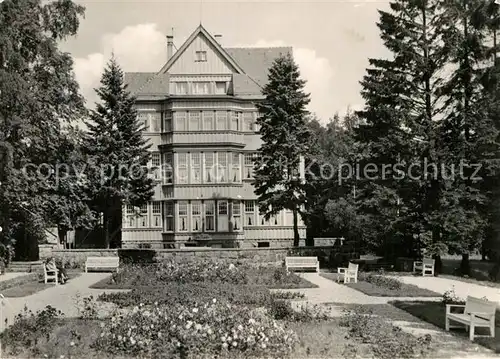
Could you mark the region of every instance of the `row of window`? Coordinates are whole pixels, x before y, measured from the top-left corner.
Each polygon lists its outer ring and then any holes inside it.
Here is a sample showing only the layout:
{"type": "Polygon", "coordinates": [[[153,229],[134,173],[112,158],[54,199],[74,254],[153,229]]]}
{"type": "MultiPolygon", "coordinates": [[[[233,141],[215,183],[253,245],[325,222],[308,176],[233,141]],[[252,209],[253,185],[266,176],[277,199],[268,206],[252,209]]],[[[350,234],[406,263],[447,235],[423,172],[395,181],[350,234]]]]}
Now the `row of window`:
{"type": "Polygon", "coordinates": [[[143,126],[145,132],[151,132],[155,133],[177,131],[235,131],[254,132],[258,130],[256,126],[256,112],[219,111],[177,111],[173,113],[165,113],[162,130],[161,125],[161,113],[157,112],[147,113],[149,112],[139,112],[138,119],[143,126]]]}
{"type": "Polygon", "coordinates": [[[207,152],[177,153],[175,159],[175,164],[173,153],[164,153],[162,162],[160,152],[152,152],[151,166],[153,167],[154,179],[161,181],[166,184],[197,184],[220,183],[241,183],[242,179],[247,180],[253,179],[255,163],[258,159],[258,153],[243,153],[243,167],[241,161],[241,154],[236,152],[207,152]]]}
{"type": "Polygon", "coordinates": [[[223,95],[227,94],[228,87],[227,82],[223,81],[198,81],[194,82],[182,81],[172,82],[171,90],[173,95],[211,95],[209,94],[223,95]]]}
{"type": "Polygon", "coordinates": [[[284,225],[285,220],[282,215],[275,216],[267,220],[259,213],[257,202],[252,200],[244,201],[237,201],[219,200],[217,201],[208,200],[204,201],[179,201],[176,206],[173,202],[165,202],[163,208],[163,216],[161,202],[152,202],[148,205],[144,205],[138,210],[131,206],[126,206],[126,221],[125,226],[128,228],[144,228],[148,227],[157,228],[162,228],[167,232],[216,232],[241,231],[243,226],[277,226],[284,225]]]}

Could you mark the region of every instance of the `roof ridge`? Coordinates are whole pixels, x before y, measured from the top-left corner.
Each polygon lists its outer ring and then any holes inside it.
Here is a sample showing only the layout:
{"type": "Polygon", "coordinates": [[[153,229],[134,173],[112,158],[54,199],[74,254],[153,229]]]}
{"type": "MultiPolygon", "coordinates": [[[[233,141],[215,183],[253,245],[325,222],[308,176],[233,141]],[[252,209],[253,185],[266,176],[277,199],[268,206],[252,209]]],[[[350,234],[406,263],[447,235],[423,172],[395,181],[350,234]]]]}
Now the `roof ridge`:
{"type": "Polygon", "coordinates": [[[252,47],[248,46],[250,47],[224,47],[224,49],[293,49],[293,46],[266,46],[252,47]]]}

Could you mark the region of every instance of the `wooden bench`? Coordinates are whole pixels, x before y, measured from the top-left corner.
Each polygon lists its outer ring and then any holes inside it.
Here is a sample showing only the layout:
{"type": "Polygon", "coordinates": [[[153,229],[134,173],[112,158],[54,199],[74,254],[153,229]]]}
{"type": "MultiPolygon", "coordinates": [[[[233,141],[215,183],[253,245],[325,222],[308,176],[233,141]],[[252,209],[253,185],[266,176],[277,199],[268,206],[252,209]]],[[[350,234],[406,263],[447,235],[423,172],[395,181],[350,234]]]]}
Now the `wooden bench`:
{"type": "Polygon", "coordinates": [[[464,326],[450,326],[450,320],[465,325],[466,330],[469,330],[469,337],[472,342],[475,336],[474,332],[476,327],[484,327],[489,328],[490,334],[491,337],[495,337],[495,315],[497,304],[498,303],[468,296],[465,305],[460,305],[446,304],[446,311],[445,328],[447,332],[452,328],[460,328],[464,326]],[[461,308],[464,310],[460,313],[452,313],[450,308],[461,308]]]}
{"type": "Polygon", "coordinates": [[[434,276],[435,259],[425,258],[421,261],[415,261],[413,264],[413,271],[414,273],[421,272],[422,276],[431,275],[429,276],[434,276]]]}
{"type": "Polygon", "coordinates": [[[85,265],[85,272],[88,272],[89,269],[99,269],[101,270],[110,269],[114,271],[118,272],[119,268],[119,257],[87,257],[87,259],[85,265]]]}
{"type": "Polygon", "coordinates": [[[359,264],[355,264],[350,262],[347,268],[343,268],[341,267],[337,269],[338,274],[337,279],[339,283],[342,275],[344,283],[350,283],[352,279],[354,283],[357,283],[357,278],[358,274],[359,264]]]}
{"type": "Polygon", "coordinates": [[[314,268],[319,274],[319,262],[317,257],[286,257],[285,260],[285,264],[286,270],[288,273],[290,268],[297,268],[301,269],[308,268],[314,268]]]}
{"type": "Polygon", "coordinates": [[[46,265],[44,264],[42,264],[44,275],[44,283],[47,284],[49,280],[53,280],[56,285],[58,285],[58,272],[57,268],[56,270],[47,271],[46,265]]]}

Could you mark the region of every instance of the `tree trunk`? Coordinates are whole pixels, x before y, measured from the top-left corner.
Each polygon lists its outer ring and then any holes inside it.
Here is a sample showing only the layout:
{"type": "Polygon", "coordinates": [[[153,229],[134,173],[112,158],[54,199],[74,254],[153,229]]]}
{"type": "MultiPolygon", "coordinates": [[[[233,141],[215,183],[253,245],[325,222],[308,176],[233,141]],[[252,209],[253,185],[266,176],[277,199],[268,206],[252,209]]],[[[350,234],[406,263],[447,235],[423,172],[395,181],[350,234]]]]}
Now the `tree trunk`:
{"type": "Polygon", "coordinates": [[[67,228],[62,226],[58,226],[58,236],[60,244],[64,245],[63,246],[63,249],[66,249],[67,239],[67,234],[68,230],[67,228]]]}
{"type": "Polygon", "coordinates": [[[106,249],[109,249],[110,247],[110,228],[111,216],[107,215],[109,214],[104,214],[103,218],[105,242],[104,245],[106,249]]]}
{"type": "Polygon", "coordinates": [[[442,262],[441,257],[438,253],[438,255],[434,255],[433,258],[435,261],[435,267],[434,274],[437,278],[441,272],[442,268],[442,262]]]}
{"type": "Polygon", "coordinates": [[[298,216],[296,208],[294,208],[293,211],[293,222],[294,240],[294,244],[293,242],[294,247],[298,247],[300,242],[300,237],[298,229],[298,216]]]}
{"type": "Polygon", "coordinates": [[[469,254],[468,252],[466,253],[462,253],[462,260],[460,266],[460,272],[461,276],[470,276],[471,274],[470,262],[469,258],[469,254]]]}

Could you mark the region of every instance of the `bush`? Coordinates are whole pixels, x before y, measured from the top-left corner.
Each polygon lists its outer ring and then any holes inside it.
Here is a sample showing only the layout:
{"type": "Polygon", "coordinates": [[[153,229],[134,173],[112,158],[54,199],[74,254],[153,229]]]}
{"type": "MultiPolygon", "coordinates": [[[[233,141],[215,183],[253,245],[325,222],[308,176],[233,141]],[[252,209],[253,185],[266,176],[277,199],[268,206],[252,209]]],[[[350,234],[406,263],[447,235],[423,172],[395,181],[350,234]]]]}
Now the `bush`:
{"type": "Polygon", "coordinates": [[[402,282],[396,279],[383,276],[379,275],[375,275],[370,273],[361,279],[372,284],[376,286],[386,288],[390,290],[400,290],[402,286],[402,282]]]}
{"type": "Polygon", "coordinates": [[[155,263],[156,250],[147,249],[118,249],[118,254],[121,263],[130,264],[146,264],[155,263]]]}
{"type": "Polygon", "coordinates": [[[205,282],[210,283],[229,283],[237,285],[248,285],[267,286],[273,288],[299,288],[312,285],[305,280],[292,273],[287,273],[285,269],[280,267],[258,267],[229,264],[225,263],[221,264],[210,260],[197,260],[180,263],[173,261],[163,261],[159,263],[147,265],[125,265],[118,273],[114,273],[112,277],[107,281],[109,285],[121,288],[134,288],[139,283],[142,285],[155,287],[175,282],[180,284],[205,282]]]}
{"type": "Polygon", "coordinates": [[[35,313],[31,311],[25,306],[24,311],[15,316],[14,323],[0,335],[2,344],[9,352],[16,354],[20,353],[26,348],[31,348],[36,346],[40,340],[49,340],[50,333],[58,325],[57,320],[64,314],[51,306],[48,306],[44,309],[35,313]]]}
{"type": "Polygon", "coordinates": [[[166,357],[171,358],[196,358],[233,357],[244,354],[244,357],[283,357],[288,356],[297,340],[296,333],[287,330],[264,313],[244,307],[227,304],[214,300],[197,307],[180,305],[170,306],[155,305],[151,306],[139,305],[130,313],[122,316],[113,316],[107,322],[103,322],[100,337],[95,344],[95,349],[115,355],[128,355],[144,358],[166,357]]]}
{"type": "Polygon", "coordinates": [[[462,299],[457,296],[454,289],[454,286],[452,286],[452,289],[444,292],[442,298],[442,302],[444,305],[449,304],[456,304],[458,305],[465,304],[465,300],[462,299]]]}
{"type": "Polygon", "coordinates": [[[139,302],[150,306],[155,303],[172,306],[180,304],[187,305],[199,305],[215,298],[217,300],[224,300],[232,304],[240,305],[267,306],[271,299],[271,294],[267,288],[260,286],[243,285],[237,287],[227,283],[202,283],[186,283],[182,284],[170,283],[160,287],[142,287],[134,288],[131,292],[111,293],[105,293],[100,295],[98,299],[104,301],[112,302],[122,307],[136,306],[139,302]]]}
{"type": "Polygon", "coordinates": [[[289,301],[280,299],[273,299],[270,304],[269,314],[276,320],[284,320],[292,322],[308,322],[318,320],[324,320],[328,319],[328,316],[320,306],[310,306],[304,305],[296,310],[292,307],[292,305],[289,301]]]}
{"type": "Polygon", "coordinates": [[[431,345],[432,337],[428,334],[418,338],[404,331],[400,328],[390,323],[379,317],[373,315],[371,311],[361,307],[352,310],[348,310],[342,318],[341,325],[348,327],[348,337],[370,345],[375,358],[387,359],[400,358],[412,358],[426,355],[431,349],[431,345]]]}

